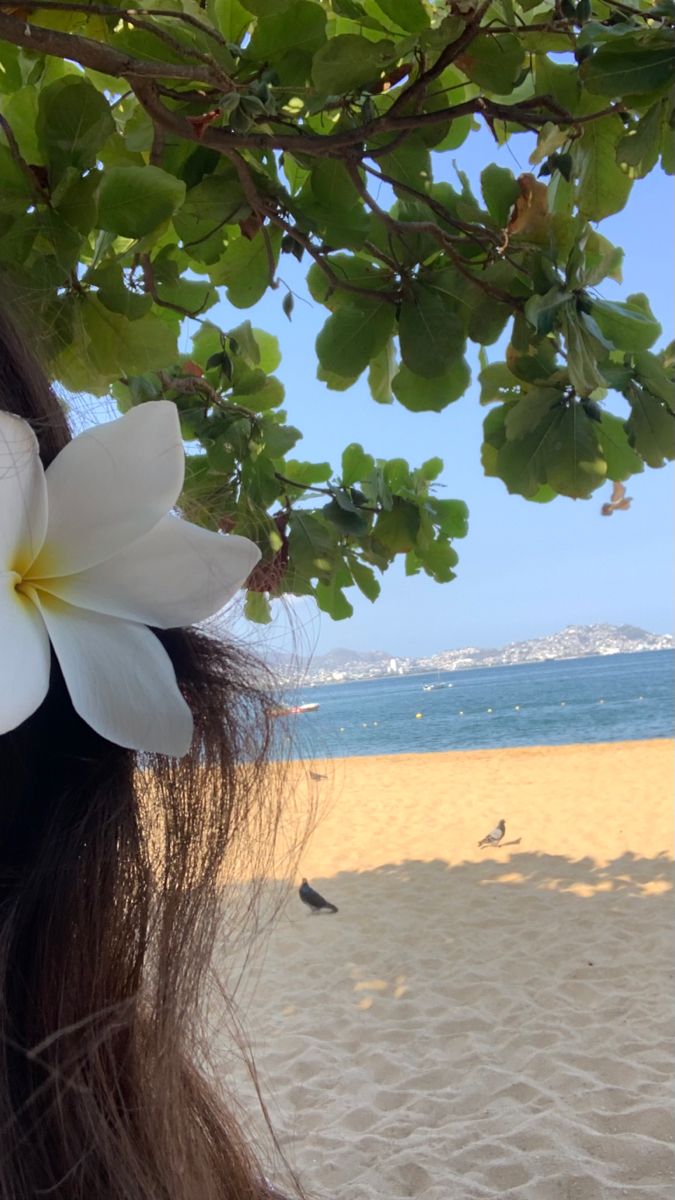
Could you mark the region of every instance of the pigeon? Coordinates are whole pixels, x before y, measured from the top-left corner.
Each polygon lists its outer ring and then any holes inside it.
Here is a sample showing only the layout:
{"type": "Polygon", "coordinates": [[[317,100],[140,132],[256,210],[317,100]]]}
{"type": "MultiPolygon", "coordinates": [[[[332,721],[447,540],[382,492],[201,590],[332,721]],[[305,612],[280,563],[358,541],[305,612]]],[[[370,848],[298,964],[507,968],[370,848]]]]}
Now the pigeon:
{"type": "Polygon", "coordinates": [[[303,878],[302,883],[299,889],[299,896],[301,900],[312,912],[316,913],[323,911],[334,913],[338,913],[338,908],[329,902],[310,886],[307,879],[303,878]]]}
{"type": "Polygon", "coordinates": [[[504,819],[501,819],[492,831],[478,843],[478,847],[491,846],[496,846],[501,842],[505,834],[505,823],[504,819]]]}
{"type": "Polygon", "coordinates": [[[312,780],[318,781],[323,780],[327,778],[327,776],[318,772],[310,771],[309,773],[312,780]]]}

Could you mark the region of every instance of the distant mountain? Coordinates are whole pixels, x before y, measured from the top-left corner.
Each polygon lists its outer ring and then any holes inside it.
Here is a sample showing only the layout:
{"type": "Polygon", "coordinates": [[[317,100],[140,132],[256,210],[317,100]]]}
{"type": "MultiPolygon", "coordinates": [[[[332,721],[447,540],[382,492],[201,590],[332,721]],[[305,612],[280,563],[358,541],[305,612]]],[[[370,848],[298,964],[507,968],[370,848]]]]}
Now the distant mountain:
{"type": "MultiPolygon", "coordinates": [[[[464,669],[476,667],[493,667],[543,661],[659,650],[675,648],[675,639],[672,635],[650,633],[632,625],[595,624],[583,626],[569,626],[554,635],[509,644],[500,648],[485,648],[467,647],[442,651],[430,656],[420,657],[398,656],[382,651],[356,651],[338,648],[312,659],[302,676],[309,683],[341,682],[380,677],[390,674],[403,674],[464,669]]],[[[276,655],[275,668],[283,677],[288,661],[276,655]]],[[[292,672],[294,679],[298,677],[297,662],[292,672]]]]}

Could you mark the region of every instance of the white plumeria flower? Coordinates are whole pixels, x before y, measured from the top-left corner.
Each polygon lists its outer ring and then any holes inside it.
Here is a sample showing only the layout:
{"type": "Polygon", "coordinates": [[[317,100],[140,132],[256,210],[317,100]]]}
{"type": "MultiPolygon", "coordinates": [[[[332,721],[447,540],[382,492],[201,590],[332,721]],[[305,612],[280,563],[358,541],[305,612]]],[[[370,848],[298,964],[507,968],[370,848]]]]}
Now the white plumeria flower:
{"type": "Polygon", "coordinates": [[[150,626],[163,629],[190,625],[218,612],[244,582],[260,556],[258,548],[246,538],[210,532],[170,515],[184,484],[184,450],[175,405],[164,401],[144,404],[117,420],[91,428],[72,440],[44,471],[36,438],[26,420],[0,412],[0,735],[17,727],[41,706],[50,685],[50,640],[76,712],[100,735],[121,746],[180,757],[189,751],[193,733],[192,713],[179,690],[171,660],[150,626]]]}

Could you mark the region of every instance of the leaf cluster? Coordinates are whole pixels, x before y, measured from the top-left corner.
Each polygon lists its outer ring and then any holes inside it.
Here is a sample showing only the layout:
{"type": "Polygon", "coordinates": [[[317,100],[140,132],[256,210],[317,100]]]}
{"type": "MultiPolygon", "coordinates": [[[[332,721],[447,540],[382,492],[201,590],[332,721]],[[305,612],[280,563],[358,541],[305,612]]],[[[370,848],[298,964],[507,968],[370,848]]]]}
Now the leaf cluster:
{"type": "Polygon", "coordinates": [[[336,619],[352,612],[345,591],[354,585],[373,601],[380,590],[378,576],[400,555],[409,571],[449,581],[458,562],[453,542],[467,531],[464,505],[438,497],[439,458],[413,470],[403,459],[383,461],[350,444],[339,466],[291,458],[302,433],[287,423],[276,340],[235,315],[273,291],[290,321],[295,298],[282,281],[288,255],[305,265],[307,293],[326,313],[316,344],[317,376],[331,392],[343,392],[365,374],[373,401],[438,414],[466,393],[479,347],[481,401],[492,406],[485,422],[484,470],[527,499],[585,498],[608,479],[618,480],[673,457],[672,353],[654,349],[661,331],[643,295],[608,302],[599,291],[607,278],[620,281],[622,254],[595,227],[625,205],[633,185],[656,167],[674,173],[672,81],[675,11],[672,3],[607,4],[604,0],[491,0],[445,4],[417,0],[143,0],[134,5],[45,1],[25,16],[0,2],[0,272],[30,319],[55,379],[68,389],[100,396],[113,392],[121,408],[165,395],[177,402],[190,455],[183,506],[198,522],[254,536],[264,553],[250,586],[247,612],[256,621],[269,618],[268,597],[311,594],[336,619]],[[532,170],[519,175],[488,162],[476,193],[459,165],[441,169],[482,123],[498,142],[529,137],[532,170]],[[229,305],[225,328],[207,316],[221,296],[229,305]],[[488,362],[485,347],[507,344],[504,360],[488,362]],[[194,333],[190,354],[183,354],[185,321],[194,333]]]}

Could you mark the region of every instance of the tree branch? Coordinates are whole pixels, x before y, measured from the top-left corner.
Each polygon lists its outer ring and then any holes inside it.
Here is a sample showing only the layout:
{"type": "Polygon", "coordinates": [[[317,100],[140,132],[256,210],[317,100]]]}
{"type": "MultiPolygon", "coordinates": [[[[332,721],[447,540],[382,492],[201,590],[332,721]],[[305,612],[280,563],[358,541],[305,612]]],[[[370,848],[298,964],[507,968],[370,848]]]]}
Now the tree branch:
{"type": "Polygon", "coordinates": [[[194,82],[204,81],[222,90],[222,79],[219,72],[210,68],[135,58],[112,47],[83,36],[65,33],[25,22],[0,12],[0,39],[28,50],[76,62],[80,65],[117,78],[122,77],[131,81],[137,78],[162,78],[183,79],[194,82]]]}
{"type": "Polygon", "coordinates": [[[21,0],[19,5],[16,0],[0,0],[0,9],[5,8],[14,9],[18,7],[25,12],[44,10],[81,12],[86,15],[116,16],[134,23],[130,18],[138,15],[140,11],[145,16],[154,16],[181,21],[195,28],[222,46],[227,46],[226,40],[218,30],[190,14],[181,11],[158,8],[138,8],[113,7],[103,4],[69,2],[69,0],[21,0]]]}
{"type": "Polygon", "coordinates": [[[253,177],[247,164],[241,155],[231,151],[228,155],[236,169],[246,198],[252,209],[280,228],[297,242],[314,260],[326,276],[333,288],[364,296],[371,300],[377,296],[394,305],[398,304],[400,297],[391,293],[377,291],[358,286],[340,278],[326,261],[323,253],[314,245],[309,236],[305,234],[284,217],[274,206],[270,200],[261,196],[257,191],[253,177]]]}
{"type": "MultiPolygon", "coordinates": [[[[346,164],[354,185],[364,201],[386,226],[402,239],[406,233],[427,234],[448,254],[456,268],[463,277],[469,280],[494,299],[513,308],[521,308],[521,302],[514,297],[482,279],[468,268],[449,237],[434,222],[401,221],[393,217],[380,206],[371,195],[362,180],[356,165],[352,162],[346,164]]],[[[487,235],[486,240],[493,241],[489,231],[485,231],[487,235]]],[[[423,193],[418,193],[420,199],[424,199],[423,193]]]]}
{"type": "Polygon", "coordinates": [[[10,153],[29,183],[31,190],[39,201],[51,206],[49,191],[40,184],[39,180],[31,167],[22,156],[18,143],[12,129],[4,115],[0,112],[0,129],[4,132],[10,153]]]}
{"type": "Polygon", "coordinates": [[[417,80],[398,96],[390,112],[391,116],[406,103],[414,102],[418,105],[423,101],[428,85],[449,65],[454,62],[479,34],[481,21],[491,4],[492,0],[483,0],[483,2],[470,19],[459,36],[445,47],[434,64],[419,76],[417,80]]]}

